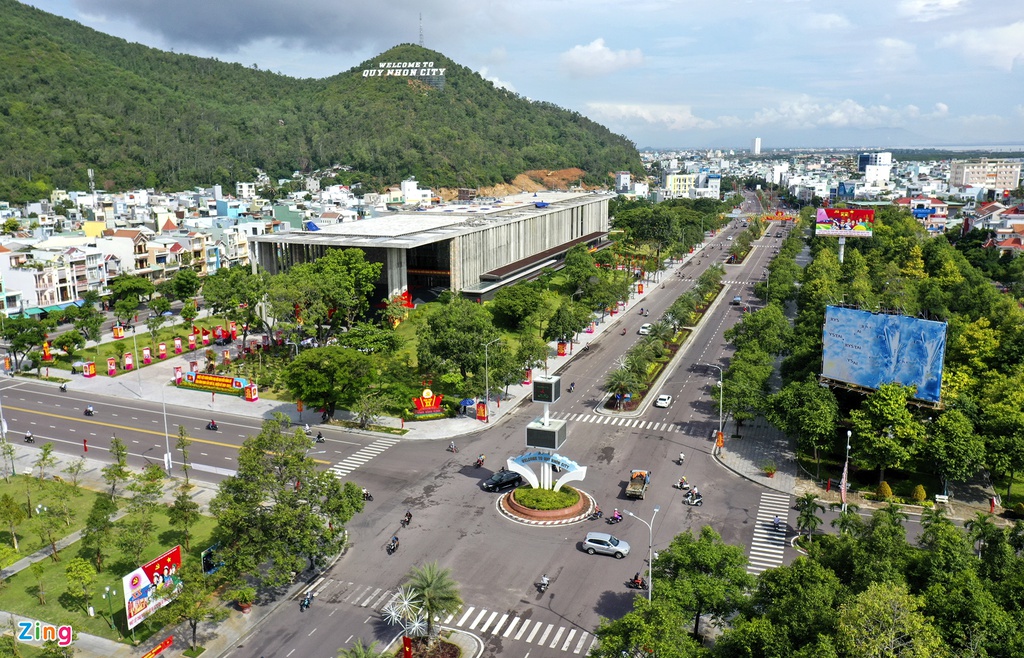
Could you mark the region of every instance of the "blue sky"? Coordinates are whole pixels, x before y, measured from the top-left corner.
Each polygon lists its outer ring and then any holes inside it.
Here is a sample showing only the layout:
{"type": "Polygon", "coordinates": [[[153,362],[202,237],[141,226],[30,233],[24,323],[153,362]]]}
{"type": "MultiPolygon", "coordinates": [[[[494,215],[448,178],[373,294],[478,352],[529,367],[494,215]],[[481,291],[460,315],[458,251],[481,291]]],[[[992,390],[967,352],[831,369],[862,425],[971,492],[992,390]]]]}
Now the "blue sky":
{"type": "Polygon", "coordinates": [[[749,148],[752,137],[761,136],[764,149],[819,146],[880,147],[1024,143],[1024,0],[716,0],[635,0],[629,3],[598,0],[435,0],[431,2],[324,0],[31,0],[27,4],[80,22],[94,29],[153,47],[238,62],[298,77],[326,77],[346,70],[401,42],[418,42],[421,11],[424,45],[524,96],[575,110],[630,138],[640,147],[698,147],[749,148]]]}

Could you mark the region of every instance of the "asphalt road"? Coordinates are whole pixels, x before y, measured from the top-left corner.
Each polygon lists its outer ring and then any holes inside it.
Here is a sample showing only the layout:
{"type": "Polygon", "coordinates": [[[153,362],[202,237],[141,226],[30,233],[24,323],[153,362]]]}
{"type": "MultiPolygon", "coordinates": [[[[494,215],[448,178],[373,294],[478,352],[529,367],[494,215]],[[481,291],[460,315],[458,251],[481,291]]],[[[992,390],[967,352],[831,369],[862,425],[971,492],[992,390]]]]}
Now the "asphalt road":
{"type": "MultiPolygon", "coordinates": [[[[375,501],[350,525],[352,547],[333,568],[310,585],[318,595],[309,611],[300,612],[297,600],[284,605],[228,656],[331,657],[358,638],[388,642],[398,634],[397,628],[383,624],[381,611],[413,567],[434,560],[453,570],[466,604],[460,612],[442,623],[477,634],[486,644],[485,656],[544,656],[585,655],[600,617],[616,618],[631,609],[635,592],[624,584],[635,572],[646,570],[648,534],[646,525],[628,516],[620,525],[592,521],[567,527],[543,528],[517,525],[496,513],[497,495],[483,492],[479,484],[508,458],[525,451],[525,424],[543,413],[542,405],[526,403],[498,425],[458,441],[462,452],[453,456],[441,441],[403,444],[357,472],[374,482],[375,501]],[[587,530],[609,531],[630,543],[633,551],[622,560],[582,552],[580,545],[587,530]],[[393,533],[401,537],[400,551],[389,557],[383,548],[393,533]],[[544,572],[552,579],[549,590],[539,595],[535,586],[544,572]],[[408,508],[414,516],[410,528],[401,529],[398,521],[408,508]],[[478,469],[472,463],[479,452],[487,455],[486,467],[478,469]]],[[[744,265],[726,267],[725,289],[657,390],[675,397],[668,409],[645,408],[640,416],[644,426],[622,423],[613,414],[604,422],[574,422],[573,418],[600,416],[596,409],[604,399],[599,387],[624,351],[640,338],[636,331],[642,323],[655,321],[710,263],[724,259],[729,248],[713,249],[740,229],[732,226],[714,239],[702,264],[685,267],[682,277],[668,276],[645,301],[652,311],[646,319],[634,312],[616,317],[615,326],[585,352],[577,354],[561,372],[564,392],[572,380],[577,387],[550,408],[554,416],[569,419],[568,439],[560,453],[589,468],[581,488],[595,497],[607,514],[617,507],[650,522],[655,505],[661,507],[653,522],[654,551],[666,546],[677,533],[711,524],[727,543],[750,547],[763,488],[735,476],[712,461],[710,433],[718,427],[717,370],[697,364],[725,365],[728,349],[721,333],[740,318],[742,309],[727,302],[736,294],[748,299],[779,239],[763,238],[744,265]],[[627,500],[622,492],[630,468],[651,468],[654,476],[646,500],[627,500]],[[682,503],[682,492],[670,486],[683,474],[705,494],[705,505],[691,508],[682,503]],[[681,450],[688,456],[682,468],[673,462],[681,450]]],[[[796,552],[788,548],[784,559],[791,562],[796,552]]]]}

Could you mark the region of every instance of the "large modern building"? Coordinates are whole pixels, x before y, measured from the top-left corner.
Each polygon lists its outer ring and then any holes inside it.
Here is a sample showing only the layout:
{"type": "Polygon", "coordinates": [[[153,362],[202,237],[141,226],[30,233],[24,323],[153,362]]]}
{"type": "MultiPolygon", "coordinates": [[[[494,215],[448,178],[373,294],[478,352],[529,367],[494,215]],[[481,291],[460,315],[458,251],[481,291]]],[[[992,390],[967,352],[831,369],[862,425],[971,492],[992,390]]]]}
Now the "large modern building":
{"type": "Polygon", "coordinates": [[[984,187],[990,190],[1013,190],[1020,184],[1022,163],[1020,160],[980,158],[975,160],[953,160],[950,164],[949,184],[951,188],[984,187]]]}
{"type": "Polygon", "coordinates": [[[415,211],[332,225],[316,231],[292,232],[248,237],[252,268],[261,267],[273,274],[321,257],[330,249],[360,248],[370,261],[384,263],[382,277],[372,299],[393,298],[408,292],[412,299],[426,299],[446,288],[476,299],[489,299],[499,288],[537,274],[542,268],[558,265],[566,252],[578,243],[597,246],[605,240],[609,229],[609,201],[614,194],[601,192],[547,192],[527,193],[496,200],[436,206],[415,211]]]}

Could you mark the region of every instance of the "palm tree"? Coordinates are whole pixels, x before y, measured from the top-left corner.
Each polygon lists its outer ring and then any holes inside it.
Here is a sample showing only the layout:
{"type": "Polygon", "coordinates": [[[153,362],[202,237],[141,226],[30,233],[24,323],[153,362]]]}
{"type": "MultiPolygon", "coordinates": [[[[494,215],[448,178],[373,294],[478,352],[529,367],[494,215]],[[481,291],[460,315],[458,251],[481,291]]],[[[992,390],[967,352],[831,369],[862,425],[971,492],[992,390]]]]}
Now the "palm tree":
{"type": "Polygon", "coordinates": [[[896,525],[901,524],[909,519],[909,515],[899,506],[894,503],[890,503],[876,512],[884,518],[896,525]]]}
{"type": "Polygon", "coordinates": [[[672,326],[668,321],[663,319],[663,320],[653,323],[649,336],[663,343],[671,341],[674,337],[675,331],[672,326]]]}
{"type": "Polygon", "coordinates": [[[968,536],[972,543],[976,548],[977,552],[980,557],[985,547],[996,534],[1002,530],[994,523],[992,514],[983,512],[977,512],[975,519],[969,520],[964,523],[964,527],[968,532],[968,536]]]}
{"type": "Polygon", "coordinates": [[[618,396],[621,402],[625,395],[639,389],[639,383],[634,373],[625,367],[622,367],[610,372],[607,377],[605,383],[605,389],[609,392],[618,396]]]}
{"type": "Polygon", "coordinates": [[[842,510],[842,503],[830,503],[829,507],[831,511],[840,510],[839,516],[831,521],[831,525],[839,530],[840,534],[849,534],[856,537],[860,532],[864,524],[858,513],[859,506],[855,504],[847,504],[846,509],[842,510]]]}
{"type": "Polygon", "coordinates": [[[419,607],[425,614],[428,641],[433,641],[434,635],[434,617],[442,617],[457,612],[463,604],[457,582],[452,578],[450,569],[441,569],[435,561],[418,568],[414,567],[407,576],[408,580],[407,585],[412,592],[419,607]]]}
{"type": "Polygon", "coordinates": [[[797,499],[797,507],[799,511],[797,519],[797,527],[799,531],[806,531],[808,540],[810,542],[812,533],[821,525],[822,520],[818,515],[819,512],[823,512],[825,508],[822,504],[818,502],[818,497],[812,493],[807,493],[797,499]]]}
{"type": "Polygon", "coordinates": [[[943,524],[952,525],[952,521],[947,516],[944,509],[938,506],[934,506],[926,509],[922,512],[920,522],[923,528],[928,529],[933,526],[943,524]]]}
{"type": "Polygon", "coordinates": [[[379,658],[384,655],[376,650],[377,642],[375,641],[368,645],[364,645],[361,638],[356,640],[355,644],[350,649],[339,648],[337,658],[379,658]]]}

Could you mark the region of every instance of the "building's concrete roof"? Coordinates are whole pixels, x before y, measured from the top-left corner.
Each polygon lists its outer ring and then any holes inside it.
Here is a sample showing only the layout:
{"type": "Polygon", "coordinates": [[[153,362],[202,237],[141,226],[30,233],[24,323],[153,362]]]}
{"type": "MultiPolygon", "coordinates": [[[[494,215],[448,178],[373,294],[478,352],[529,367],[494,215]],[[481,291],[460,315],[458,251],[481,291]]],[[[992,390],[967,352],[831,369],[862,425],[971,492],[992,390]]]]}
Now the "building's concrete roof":
{"type": "Polygon", "coordinates": [[[478,198],[474,203],[459,203],[434,206],[418,211],[399,213],[321,227],[320,231],[302,232],[287,232],[248,237],[249,242],[320,245],[343,247],[414,248],[463,234],[477,232],[499,223],[547,213],[568,206],[574,206],[596,198],[598,194],[587,192],[544,191],[535,193],[524,193],[487,202],[478,198]],[[537,208],[538,203],[549,204],[542,208],[537,208]]]}

